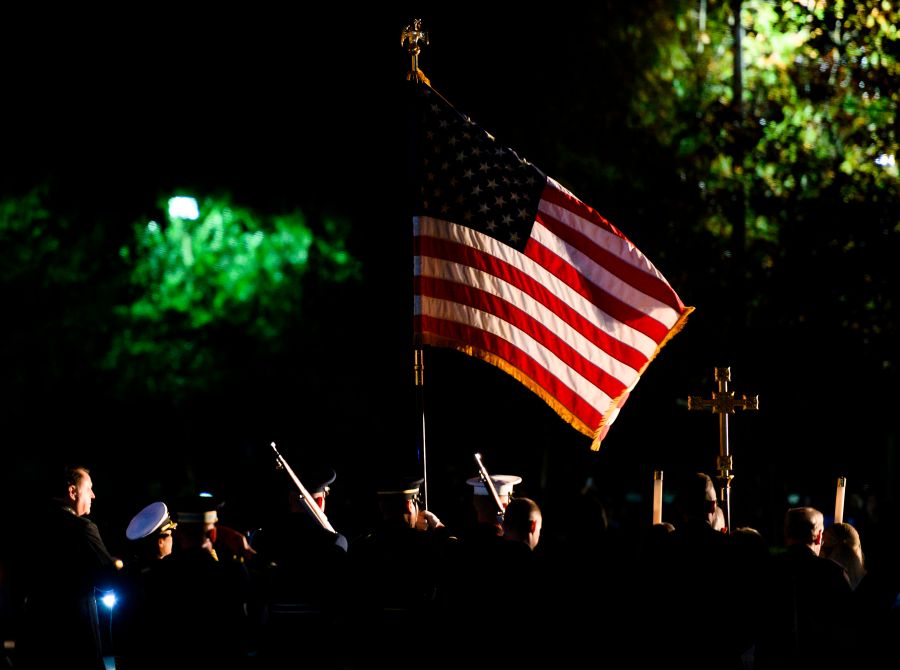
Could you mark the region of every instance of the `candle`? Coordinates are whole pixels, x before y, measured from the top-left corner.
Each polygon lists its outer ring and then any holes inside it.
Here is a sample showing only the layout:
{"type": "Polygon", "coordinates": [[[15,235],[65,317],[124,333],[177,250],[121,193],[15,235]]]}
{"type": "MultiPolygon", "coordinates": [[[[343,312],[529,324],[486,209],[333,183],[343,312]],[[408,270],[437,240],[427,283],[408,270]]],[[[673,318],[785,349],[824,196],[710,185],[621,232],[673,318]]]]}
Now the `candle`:
{"type": "Polygon", "coordinates": [[[654,471],[653,492],[653,500],[652,521],[654,525],[662,523],[662,495],[663,471],[659,470],[654,471]]]}
{"type": "Polygon", "coordinates": [[[834,523],[842,523],[843,519],[844,503],[845,499],[846,477],[839,477],[837,481],[837,486],[835,504],[834,523]]]}

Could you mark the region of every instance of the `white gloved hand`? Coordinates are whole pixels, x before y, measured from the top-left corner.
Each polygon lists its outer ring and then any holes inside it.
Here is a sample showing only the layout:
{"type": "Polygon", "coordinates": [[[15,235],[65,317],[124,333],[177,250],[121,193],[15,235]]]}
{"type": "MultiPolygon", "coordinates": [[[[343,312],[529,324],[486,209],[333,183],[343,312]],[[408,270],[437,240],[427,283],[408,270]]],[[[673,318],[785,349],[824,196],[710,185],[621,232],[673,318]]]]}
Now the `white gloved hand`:
{"type": "Polygon", "coordinates": [[[424,531],[443,527],[444,525],[435,514],[426,510],[420,510],[416,522],[416,529],[424,531]]]}

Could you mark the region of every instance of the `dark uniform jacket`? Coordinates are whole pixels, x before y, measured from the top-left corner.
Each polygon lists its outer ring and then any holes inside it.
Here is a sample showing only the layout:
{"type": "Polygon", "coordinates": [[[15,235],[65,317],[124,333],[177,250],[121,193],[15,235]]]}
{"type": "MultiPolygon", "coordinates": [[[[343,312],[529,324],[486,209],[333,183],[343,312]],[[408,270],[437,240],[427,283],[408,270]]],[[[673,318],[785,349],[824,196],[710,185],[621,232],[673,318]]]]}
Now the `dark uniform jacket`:
{"type": "Polygon", "coordinates": [[[755,668],[766,670],[781,668],[795,669],[821,667],[823,654],[827,654],[830,664],[840,665],[846,663],[853,665],[851,651],[855,644],[854,623],[852,617],[852,591],[840,565],[833,561],[818,556],[807,546],[796,544],[780,554],[772,557],[768,564],[760,594],[758,630],[755,652],[755,668]]]}
{"type": "Polygon", "coordinates": [[[351,601],[351,624],[358,639],[355,661],[359,667],[382,667],[396,662],[396,648],[384,643],[400,634],[404,636],[405,649],[413,657],[426,652],[428,636],[425,632],[433,629],[435,600],[438,588],[443,579],[448,543],[455,541],[446,529],[422,531],[411,528],[400,519],[381,523],[372,533],[351,540],[348,552],[352,594],[351,601]]]}
{"type": "Polygon", "coordinates": [[[251,571],[262,608],[259,635],[258,661],[262,668],[281,667],[286,660],[296,657],[301,648],[303,663],[320,668],[340,667],[343,651],[339,636],[346,612],[347,590],[347,540],[342,534],[329,531],[306,512],[292,512],[277,517],[271,525],[260,530],[254,536],[253,547],[257,553],[253,558],[251,571]]]}
{"type": "Polygon", "coordinates": [[[95,524],[85,516],[79,516],[65,503],[57,501],[41,512],[32,527],[32,538],[25,544],[26,552],[21,558],[26,580],[26,599],[23,616],[23,632],[16,651],[23,668],[54,668],[104,670],[97,606],[97,592],[112,584],[115,572],[114,559],[109,553],[95,524]]]}
{"type": "Polygon", "coordinates": [[[159,641],[166,641],[166,649],[174,650],[164,663],[166,668],[242,668],[247,662],[250,634],[247,606],[251,598],[249,578],[245,567],[237,562],[217,561],[209,551],[199,547],[174,553],[157,562],[145,575],[145,610],[143,617],[148,642],[155,640],[159,652],[159,641]]]}
{"type": "MultiPolygon", "coordinates": [[[[742,656],[752,644],[748,587],[740,568],[739,554],[731,536],[719,532],[703,521],[691,519],[680,522],[676,531],[658,539],[653,548],[655,555],[645,557],[639,590],[641,595],[634,603],[634,622],[636,626],[658,613],[659,627],[649,654],[653,664],[673,663],[672,667],[690,667],[696,670],[730,670],[742,667],[742,656]]],[[[632,642],[639,645],[640,639],[637,635],[632,642]]]]}

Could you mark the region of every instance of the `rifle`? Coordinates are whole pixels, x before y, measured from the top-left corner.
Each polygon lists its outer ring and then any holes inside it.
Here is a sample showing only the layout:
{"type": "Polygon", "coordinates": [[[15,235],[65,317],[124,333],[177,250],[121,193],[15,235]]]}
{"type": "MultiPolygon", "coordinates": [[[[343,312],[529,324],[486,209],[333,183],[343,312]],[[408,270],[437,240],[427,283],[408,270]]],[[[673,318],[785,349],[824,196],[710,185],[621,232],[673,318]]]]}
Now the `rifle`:
{"type": "Polygon", "coordinates": [[[502,522],[504,517],[505,511],[496,489],[490,476],[482,461],[481,453],[475,453],[474,457],[479,470],[479,474],[482,481],[491,495],[496,505],[498,522],[502,522]]]}
{"type": "Polygon", "coordinates": [[[271,446],[276,456],[277,462],[277,466],[285,470],[298,488],[309,513],[320,523],[323,528],[333,533],[337,532],[331,525],[324,513],[314,501],[312,496],[307,490],[282,456],[277,450],[275,442],[271,442],[271,446]]]}

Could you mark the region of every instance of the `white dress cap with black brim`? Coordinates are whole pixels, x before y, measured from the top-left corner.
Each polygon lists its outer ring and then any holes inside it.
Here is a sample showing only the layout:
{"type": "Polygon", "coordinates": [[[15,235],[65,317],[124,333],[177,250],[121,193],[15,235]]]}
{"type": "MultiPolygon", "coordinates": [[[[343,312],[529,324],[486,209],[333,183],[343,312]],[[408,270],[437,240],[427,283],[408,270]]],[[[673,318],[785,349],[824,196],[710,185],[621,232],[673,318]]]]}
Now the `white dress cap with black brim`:
{"type": "MultiPolygon", "coordinates": [[[[491,474],[490,477],[498,495],[509,495],[512,493],[514,486],[522,482],[522,478],[518,476],[498,474],[491,474]]],[[[473,494],[485,496],[489,495],[488,489],[480,476],[476,476],[467,480],[467,484],[474,487],[473,494]]]]}
{"type": "Polygon", "coordinates": [[[135,515],[131,520],[126,530],[126,537],[130,540],[138,540],[147,537],[159,529],[169,519],[169,515],[167,507],[164,502],[155,502],[148,505],[135,515]]]}

